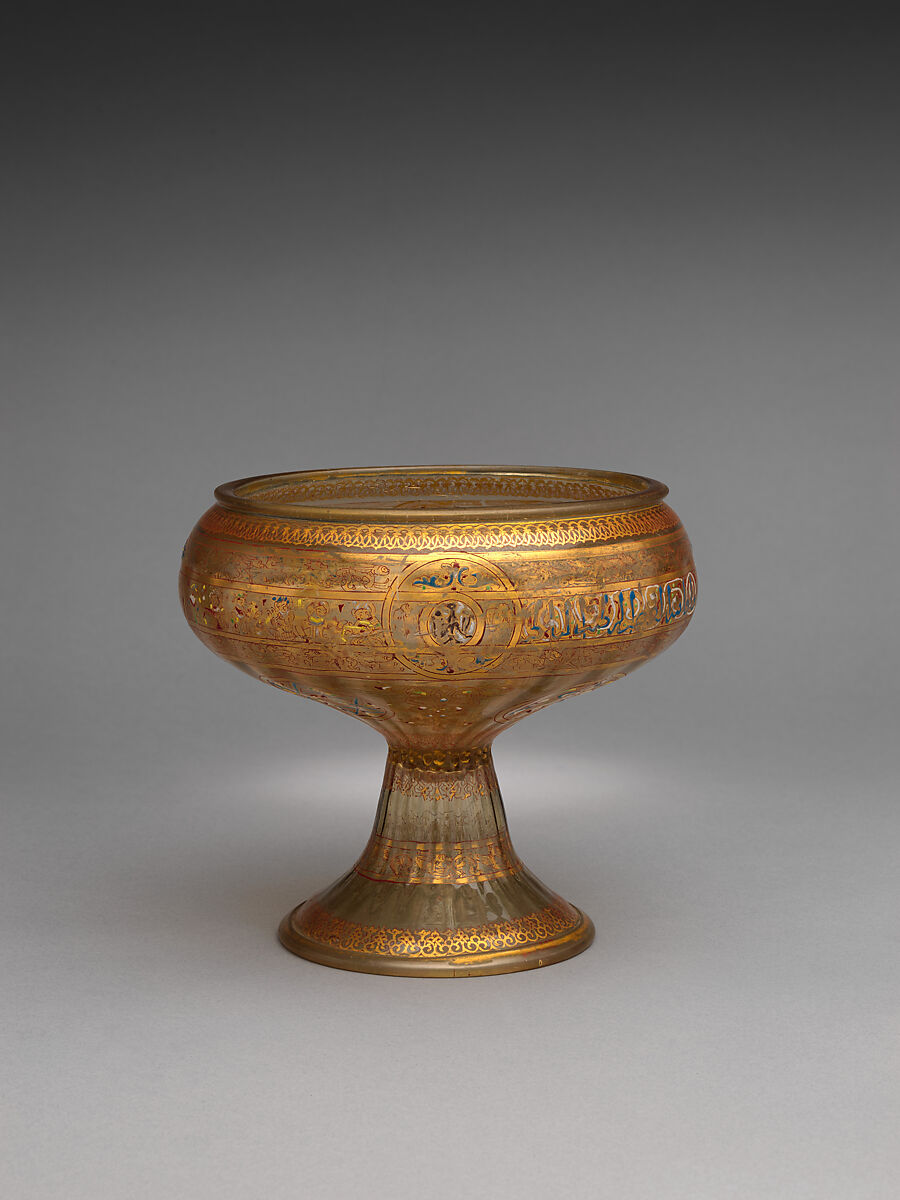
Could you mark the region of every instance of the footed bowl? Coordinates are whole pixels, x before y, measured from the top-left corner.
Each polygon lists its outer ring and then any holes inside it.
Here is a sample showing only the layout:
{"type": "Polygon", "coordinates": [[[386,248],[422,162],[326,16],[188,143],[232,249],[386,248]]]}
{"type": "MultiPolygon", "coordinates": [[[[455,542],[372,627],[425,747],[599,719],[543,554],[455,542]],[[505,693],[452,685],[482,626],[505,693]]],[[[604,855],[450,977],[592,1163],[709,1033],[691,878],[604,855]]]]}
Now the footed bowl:
{"type": "Polygon", "coordinates": [[[696,605],[697,583],[690,543],[659,482],[633,475],[592,470],[497,466],[425,466],[310,471],[255,477],[221,485],[184,546],[179,591],[186,619],[201,642],[242,671],[289,694],[318,701],[375,727],[388,741],[387,762],[373,831],[352,869],[286,915],[279,932],[284,946],[302,957],[343,969],[395,975],[462,976],[516,971],[547,965],[586,950],[594,935],[591,920],[535,877],[513,851],[490,749],[497,734],[540,708],[616,681],[667,648],[686,628],[696,605]]]}

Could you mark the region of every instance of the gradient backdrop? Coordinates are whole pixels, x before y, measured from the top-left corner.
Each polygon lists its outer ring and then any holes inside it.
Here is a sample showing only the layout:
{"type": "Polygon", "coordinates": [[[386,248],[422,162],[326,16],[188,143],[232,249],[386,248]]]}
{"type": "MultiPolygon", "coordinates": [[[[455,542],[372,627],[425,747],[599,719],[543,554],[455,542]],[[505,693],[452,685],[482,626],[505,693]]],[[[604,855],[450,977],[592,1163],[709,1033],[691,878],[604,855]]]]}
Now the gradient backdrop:
{"type": "Polygon", "coordinates": [[[289,5],[258,3],[68,21],[44,15],[5,42],[2,191],[3,801],[4,1195],[29,1200],[269,1200],[480,1196],[620,1200],[885,1200],[897,1193],[900,1102],[898,627],[900,192],[897,41],[863,14],[832,23],[821,9],[657,13],[649,6],[289,5]],[[349,866],[369,832],[384,758],[380,738],[330,710],[256,685],[207,653],[186,628],[175,594],[181,544],[218,483],[241,475],[302,468],[420,462],[542,463],[628,470],[664,479],[694,542],[701,592],[692,628],[664,658],[608,691],[558,705],[506,733],[495,752],[516,847],[536,872],[594,917],[599,937],[588,954],[543,971],[465,981],[394,980],[326,970],[287,955],[274,940],[281,914],[349,866]]]}

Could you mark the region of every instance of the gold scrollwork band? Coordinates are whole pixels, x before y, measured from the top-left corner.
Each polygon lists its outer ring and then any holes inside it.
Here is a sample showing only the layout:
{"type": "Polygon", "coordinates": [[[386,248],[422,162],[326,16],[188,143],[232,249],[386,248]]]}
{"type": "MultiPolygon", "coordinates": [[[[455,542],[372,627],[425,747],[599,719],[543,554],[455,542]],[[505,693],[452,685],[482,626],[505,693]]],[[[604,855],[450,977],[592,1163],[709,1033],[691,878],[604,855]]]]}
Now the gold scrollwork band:
{"type": "Polygon", "coordinates": [[[405,958],[437,959],[522,949],[560,939],[581,928],[584,919],[576,909],[563,901],[514,920],[489,922],[482,925],[445,930],[435,929],[402,929],[363,925],[332,915],[312,899],[293,915],[292,928],[304,937],[327,947],[363,954],[405,958]]]}
{"type": "Polygon", "coordinates": [[[370,880],[406,884],[445,884],[458,885],[489,881],[512,873],[522,867],[507,833],[502,832],[499,836],[459,842],[431,842],[398,841],[374,833],[354,869],[357,874],[370,880]]]}
{"type": "Polygon", "coordinates": [[[273,518],[245,516],[216,507],[206,513],[199,524],[206,532],[243,540],[308,547],[327,546],[401,552],[530,547],[538,548],[573,545],[582,546],[629,537],[647,536],[676,527],[679,523],[676,514],[664,503],[644,509],[587,517],[552,520],[480,524],[432,525],[374,525],[277,520],[273,518]]]}
{"type": "Polygon", "coordinates": [[[483,766],[491,762],[491,753],[489,747],[461,748],[440,748],[419,750],[391,747],[389,751],[389,763],[408,770],[461,772],[473,769],[478,766],[483,766]]]}

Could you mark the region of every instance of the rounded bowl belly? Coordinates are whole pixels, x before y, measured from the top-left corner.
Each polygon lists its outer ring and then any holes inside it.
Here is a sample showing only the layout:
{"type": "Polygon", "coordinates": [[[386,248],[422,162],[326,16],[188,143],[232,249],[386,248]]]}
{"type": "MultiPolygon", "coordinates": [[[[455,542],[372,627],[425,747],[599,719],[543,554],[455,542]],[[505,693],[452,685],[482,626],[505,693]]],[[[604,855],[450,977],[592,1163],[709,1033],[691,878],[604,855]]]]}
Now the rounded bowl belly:
{"type": "Polygon", "coordinates": [[[193,630],[208,647],[246,672],[284,691],[318,700],[376,726],[394,746],[420,749],[487,746],[502,729],[541,707],[619,679],[663,650],[683,632],[695,607],[697,582],[689,541],[660,484],[637,476],[541,468],[435,467],[297,473],[238,481],[216,490],[217,502],[200,520],[185,545],[180,582],[182,605],[193,630]]]}

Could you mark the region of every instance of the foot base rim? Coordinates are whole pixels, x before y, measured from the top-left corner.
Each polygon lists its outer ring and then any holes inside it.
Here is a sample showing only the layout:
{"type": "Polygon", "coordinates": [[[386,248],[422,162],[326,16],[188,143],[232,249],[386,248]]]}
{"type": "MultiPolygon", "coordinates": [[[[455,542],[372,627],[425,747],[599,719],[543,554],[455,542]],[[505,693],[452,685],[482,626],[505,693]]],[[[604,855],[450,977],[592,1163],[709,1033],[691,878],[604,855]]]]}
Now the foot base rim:
{"type": "Polygon", "coordinates": [[[327,945],[310,938],[297,928],[297,920],[304,907],[302,903],[283,919],[278,931],[280,943],[293,954],[322,965],[356,972],[394,976],[431,977],[464,977],[518,972],[550,965],[580,954],[594,941],[595,931],[592,920],[572,905],[579,918],[578,924],[558,937],[524,947],[429,959],[402,956],[365,953],[327,945]]]}

